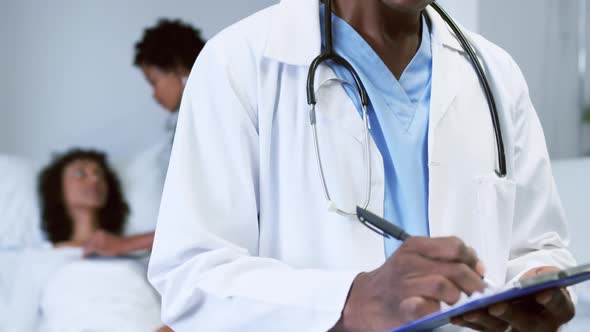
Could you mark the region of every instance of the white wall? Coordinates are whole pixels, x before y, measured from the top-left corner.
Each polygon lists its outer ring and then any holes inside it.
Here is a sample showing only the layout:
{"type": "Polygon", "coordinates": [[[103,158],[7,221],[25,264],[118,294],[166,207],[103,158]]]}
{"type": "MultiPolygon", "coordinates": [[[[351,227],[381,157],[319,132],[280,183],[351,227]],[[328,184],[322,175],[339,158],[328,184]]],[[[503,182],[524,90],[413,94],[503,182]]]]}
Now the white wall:
{"type": "Polygon", "coordinates": [[[8,97],[14,93],[14,87],[10,79],[13,75],[13,71],[14,67],[10,65],[14,62],[15,52],[11,51],[15,44],[14,35],[9,32],[14,23],[14,17],[12,14],[14,10],[13,2],[8,2],[0,4],[0,41],[2,46],[0,50],[0,75],[3,79],[0,79],[0,151],[6,150],[12,145],[13,133],[13,119],[14,115],[10,108],[8,97]]]}
{"type": "Polygon", "coordinates": [[[479,17],[478,13],[480,5],[479,4],[480,0],[440,0],[436,2],[451,15],[454,19],[468,29],[475,32],[479,31],[479,17]]]}
{"type": "MultiPolygon", "coordinates": [[[[49,153],[75,145],[91,146],[106,150],[116,158],[124,157],[151,144],[159,138],[166,115],[152,99],[149,87],[137,69],[132,66],[133,46],[146,26],[153,25],[159,17],[181,18],[201,28],[207,38],[231,23],[279,0],[179,0],[159,1],[155,0],[99,1],[54,0],[41,2],[32,0],[5,0],[0,3],[0,74],[0,153],[11,153],[42,160],[46,159],[49,153]]],[[[530,85],[532,97],[544,127],[552,157],[572,157],[581,154],[583,140],[590,140],[590,128],[586,128],[587,135],[580,140],[579,103],[575,34],[577,1],[527,0],[516,1],[438,0],[456,19],[471,30],[478,31],[510,52],[521,66],[530,85]]]]}
{"type": "MultiPolygon", "coordinates": [[[[4,0],[0,5],[0,44],[4,46],[1,55],[0,68],[3,78],[0,82],[0,153],[11,153],[43,161],[53,152],[76,146],[94,147],[108,151],[114,158],[121,158],[150,145],[159,138],[166,115],[151,99],[150,90],[137,69],[132,66],[133,46],[146,26],[153,25],[159,17],[181,18],[202,29],[208,38],[227,25],[261,8],[277,2],[279,0],[177,0],[159,1],[155,0],[99,1],[56,0],[50,2],[29,0],[4,0]]],[[[462,23],[477,31],[477,1],[443,0],[442,4],[462,23]]]]}
{"type": "Polygon", "coordinates": [[[167,114],[152,100],[150,88],[138,70],[132,66],[134,44],[141,36],[144,28],[155,24],[159,17],[180,18],[202,29],[205,37],[210,37],[224,27],[262,8],[277,2],[276,0],[174,0],[160,1],[154,0],[96,1],[60,0],[46,1],[24,0],[3,0],[0,6],[1,81],[0,85],[0,153],[11,153],[43,161],[53,152],[74,146],[96,147],[107,151],[115,158],[123,158],[150,145],[159,139],[167,114]]]}
{"type": "Polygon", "coordinates": [[[495,0],[480,2],[479,19],[481,34],[507,50],[521,66],[529,85],[532,98],[544,128],[550,154],[554,158],[564,158],[580,156],[582,148],[580,142],[580,116],[581,112],[578,73],[578,42],[577,37],[579,1],[531,0],[495,0]]]}
{"type": "MultiPolygon", "coordinates": [[[[471,30],[476,31],[507,50],[520,65],[529,84],[532,98],[544,128],[550,154],[554,158],[568,158],[590,153],[590,125],[580,126],[580,104],[582,99],[578,76],[578,17],[580,9],[580,3],[587,0],[558,1],[552,0],[497,0],[491,1],[439,0],[438,2],[458,21],[471,30]]],[[[586,102],[590,104],[590,48],[587,59],[586,102]]],[[[590,21],[586,25],[587,38],[586,45],[590,46],[590,21]]],[[[587,20],[590,20],[590,3],[586,3],[587,20]]]]}
{"type": "MultiPolygon", "coordinates": [[[[585,104],[590,106],[590,2],[586,2],[586,13],[583,18],[585,21],[585,33],[586,41],[585,45],[586,53],[585,78],[583,82],[585,89],[585,104]]],[[[581,144],[582,146],[582,151],[585,155],[590,156],[590,124],[586,124],[582,126],[581,144]]],[[[578,0],[581,1],[588,1],[586,0],[578,0]]]]}

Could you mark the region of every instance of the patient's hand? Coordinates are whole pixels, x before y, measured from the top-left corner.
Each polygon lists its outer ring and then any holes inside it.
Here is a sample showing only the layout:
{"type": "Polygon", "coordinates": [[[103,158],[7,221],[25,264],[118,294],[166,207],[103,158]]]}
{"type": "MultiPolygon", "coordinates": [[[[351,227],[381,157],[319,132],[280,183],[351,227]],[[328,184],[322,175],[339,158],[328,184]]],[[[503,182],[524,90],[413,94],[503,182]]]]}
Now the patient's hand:
{"type": "Polygon", "coordinates": [[[101,230],[96,231],[87,243],[84,248],[84,257],[93,254],[104,256],[117,256],[125,254],[127,252],[125,248],[125,239],[119,236],[117,236],[101,230]]]}
{"type": "Polygon", "coordinates": [[[64,242],[59,242],[54,244],[54,247],[57,248],[63,248],[74,247],[81,248],[79,247],[84,247],[84,244],[80,242],[76,241],[62,241],[64,242]]]}

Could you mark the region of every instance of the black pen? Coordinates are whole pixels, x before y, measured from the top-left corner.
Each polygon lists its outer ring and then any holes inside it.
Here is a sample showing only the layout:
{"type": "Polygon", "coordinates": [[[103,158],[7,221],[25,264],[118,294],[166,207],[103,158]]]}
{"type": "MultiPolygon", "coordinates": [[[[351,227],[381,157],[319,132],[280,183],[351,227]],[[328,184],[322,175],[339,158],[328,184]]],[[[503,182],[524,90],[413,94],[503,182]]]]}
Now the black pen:
{"type": "MultiPolygon", "coordinates": [[[[403,242],[412,236],[401,228],[374,214],[362,208],[357,206],[357,217],[359,221],[372,230],[378,234],[384,236],[388,237],[392,237],[398,240],[403,242]]],[[[486,278],[482,277],[483,281],[487,288],[490,288],[494,290],[498,290],[499,288],[486,278]]]]}
{"type": "Polygon", "coordinates": [[[394,238],[399,240],[403,242],[404,241],[411,237],[411,236],[402,229],[401,228],[370,212],[369,211],[357,206],[357,216],[360,222],[372,230],[381,235],[394,238]]]}

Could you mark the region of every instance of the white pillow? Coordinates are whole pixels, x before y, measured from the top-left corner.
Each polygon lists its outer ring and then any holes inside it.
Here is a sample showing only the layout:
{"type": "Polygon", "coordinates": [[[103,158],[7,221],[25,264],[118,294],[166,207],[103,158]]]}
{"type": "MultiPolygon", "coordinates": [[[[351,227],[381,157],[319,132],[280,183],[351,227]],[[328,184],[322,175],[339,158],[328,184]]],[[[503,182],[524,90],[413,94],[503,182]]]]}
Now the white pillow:
{"type": "MultiPolygon", "coordinates": [[[[39,199],[37,190],[38,170],[31,161],[18,157],[0,154],[0,249],[36,246],[45,244],[46,240],[41,229],[39,199]]],[[[157,144],[133,157],[130,162],[123,164],[111,163],[121,182],[123,193],[130,207],[130,214],[124,230],[124,235],[131,235],[154,231],[155,230],[170,149],[170,144],[164,139],[157,144]]]]}
{"type": "Polygon", "coordinates": [[[155,230],[163,187],[169,154],[169,143],[164,140],[141,153],[137,155],[128,163],[121,168],[116,167],[117,172],[122,183],[123,191],[130,208],[130,214],[125,227],[124,234],[129,235],[139,234],[153,231],[155,230]]]}
{"type": "Polygon", "coordinates": [[[31,162],[24,159],[12,156],[0,155],[0,248],[16,248],[26,246],[34,246],[44,243],[43,236],[40,227],[40,215],[37,191],[37,173],[35,168],[31,162]]]}

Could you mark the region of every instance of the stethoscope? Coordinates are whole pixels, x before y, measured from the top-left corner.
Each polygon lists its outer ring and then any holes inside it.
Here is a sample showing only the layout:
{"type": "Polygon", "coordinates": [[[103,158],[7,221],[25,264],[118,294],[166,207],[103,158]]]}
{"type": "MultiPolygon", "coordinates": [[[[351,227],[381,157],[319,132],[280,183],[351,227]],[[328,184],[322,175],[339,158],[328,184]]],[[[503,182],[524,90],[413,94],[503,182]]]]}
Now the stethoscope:
{"type": "MultiPolygon", "coordinates": [[[[367,166],[365,199],[362,208],[366,210],[371,200],[370,188],[372,180],[370,150],[370,128],[367,111],[369,101],[367,92],[362,83],[360,77],[349,62],[334,52],[332,38],[332,11],[331,0],[324,0],[326,9],[324,15],[324,38],[326,46],[325,51],[315,58],[310,66],[307,82],[307,100],[310,107],[310,122],[312,127],[317,163],[325,197],[330,210],[346,216],[356,216],[356,211],[350,212],[340,209],[333,200],[328,189],[321,157],[317,132],[315,76],[316,71],[323,62],[331,61],[344,67],[352,76],[359,95],[362,108],[362,117],[364,124],[365,148],[366,162],[367,166]]],[[[472,46],[455,22],[437,3],[433,2],[430,6],[438,12],[456,35],[463,48],[468,55],[480,81],[488,103],[496,140],[498,163],[498,168],[495,172],[497,176],[502,178],[507,175],[505,150],[495,100],[488,80],[481,64],[472,46]]],[[[338,80],[344,83],[351,84],[342,80],[338,80]]]]}

